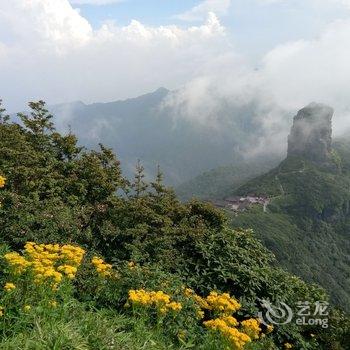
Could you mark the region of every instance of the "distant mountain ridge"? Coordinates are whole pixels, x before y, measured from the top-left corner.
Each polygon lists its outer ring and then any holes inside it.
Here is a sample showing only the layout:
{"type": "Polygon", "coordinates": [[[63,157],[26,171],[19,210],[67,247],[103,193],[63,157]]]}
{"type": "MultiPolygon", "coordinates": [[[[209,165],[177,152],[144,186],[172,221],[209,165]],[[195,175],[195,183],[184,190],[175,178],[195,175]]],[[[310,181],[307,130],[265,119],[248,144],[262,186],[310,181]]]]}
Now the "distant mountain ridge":
{"type": "Polygon", "coordinates": [[[89,105],[79,102],[57,105],[49,108],[55,118],[55,122],[60,131],[71,129],[78,137],[81,143],[90,148],[96,148],[100,142],[116,151],[122,163],[124,173],[128,176],[132,176],[136,162],[140,159],[146,170],[146,175],[153,176],[159,164],[164,173],[165,183],[176,186],[189,180],[207,170],[243,161],[245,151],[253,148],[262,135],[261,119],[259,117],[260,112],[254,104],[242,105],[238,106],[231,102],[224,103],[214,116],[217,121],[215,128],[183,115],[180,109],[170,107],[164,103],[172,92],[164,88],[160,88],[154,92],[126,100],[106,103],[94,103],[89,105]]]}

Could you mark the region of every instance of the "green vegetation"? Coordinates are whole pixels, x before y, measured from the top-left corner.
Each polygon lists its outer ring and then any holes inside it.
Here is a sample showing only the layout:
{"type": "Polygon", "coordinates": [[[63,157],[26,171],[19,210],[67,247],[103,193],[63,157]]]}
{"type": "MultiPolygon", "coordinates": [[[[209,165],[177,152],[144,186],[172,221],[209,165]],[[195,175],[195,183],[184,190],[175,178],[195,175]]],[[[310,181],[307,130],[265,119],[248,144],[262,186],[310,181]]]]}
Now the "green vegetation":
{"type": "Polygon", "coordinates": [[[233,194],[235,190],[249,180],[268,171],[276,165],[280,159],[264,157],[264,161],[241,162],[237,161],[235,165],[220,167],[206,172],[190,180],[175,188],[176,192],[180,199],[185,200],[189,200],[194,197],[204,200],[223,198],[233,194]]]}
{"type": "Polygon", "coordinates": [[[283,267],[310,282],[318,283],[328,290],[334,303],[350,311],[350,285],[349,281],[350,267],[349,213],[350,195],[350,173],[346,158],[350,153],[350,149],[340,141],[335,144],[332,157],[336,162],[336,166],[320,167],[301,158],[288,158],[276,168],[266,174],[248,182],[236,191],[240,194],[253,193],[268,195],[272,198],[268,213],[263,213],[259,210],[251,210],[236,216],[232,216],[232,227],[251,227],[265,245],[274,252],[279,262],[283,267]]]}
{"type": "Polygon", "coordinates": [[[329,329],[313,326],[300,326],[292,322],[272,328],[256,322],[258,311],[264,312],[260,299],[285,302],[295,310],[300,300],[308,302],[327,301],[328,297],[322,288],[309,284],[276,266],[275,258],[254,236],[250,230],[231,230],[224,214],[208,204],[197,201],[182,204],[172,191],[163,186],[161,172],[151,184],[145,181],[142,165],[138,164],[134,181],[130,182],[122,176],[119,163],[112,151],[101,145],[99,151],[89,151],[77,146],[77,139],[73,134],[63,135],[56,132],[42,101],[30,104],[31,115],[20,115],[21,125],[11,122],[2,109],[0,117],[0,222],[1,233],[0,286],[0,349],[156,349],[249,349],[254,350],[291,348],[314,350],[345,349],[349,343],[349,319],[341,312],[331,308],[329,329]]]}

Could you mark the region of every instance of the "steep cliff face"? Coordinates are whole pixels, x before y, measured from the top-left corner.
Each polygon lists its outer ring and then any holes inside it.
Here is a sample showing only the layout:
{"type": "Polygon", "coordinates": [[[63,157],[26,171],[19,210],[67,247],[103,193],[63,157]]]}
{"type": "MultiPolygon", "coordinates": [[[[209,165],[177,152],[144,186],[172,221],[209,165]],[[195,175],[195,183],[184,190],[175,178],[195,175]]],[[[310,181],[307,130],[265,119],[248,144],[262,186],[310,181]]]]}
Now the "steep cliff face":
{"type": "Polygon", "coordinates": [[[312,103],[300,110],[294,118],[293,125],[288,140],[288,157],[295,156],[302,157],[311,161],[321,164],[329,162],[331,157],[332,129],[332,117],[334,112],[332,108],[322,104],[312,103]]]}

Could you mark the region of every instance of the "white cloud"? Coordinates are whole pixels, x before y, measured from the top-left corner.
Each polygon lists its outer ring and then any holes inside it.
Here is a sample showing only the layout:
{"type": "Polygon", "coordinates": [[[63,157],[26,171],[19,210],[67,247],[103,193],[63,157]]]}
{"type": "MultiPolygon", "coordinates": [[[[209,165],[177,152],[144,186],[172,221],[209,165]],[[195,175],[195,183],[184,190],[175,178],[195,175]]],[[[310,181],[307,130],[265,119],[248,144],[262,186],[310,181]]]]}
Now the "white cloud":
{"type": "Polygon", "coordinates": [[[174,16],[175,18],[186,21],[199,21],[206,17],[208,13],[212,12],[218,15],[223,15],[227,13],[229,8],[231,4],[231,0],[206,0],[189,10],[183,13],[174,16]]]}
{"type": "Polygon", "coordinates": [[[263,69],[261,73],[264,87],[270,92],[274,100],[279,104],[291,109],[297,108],[315,100],[329,104],[336,108],[336,121],[335,125],[337,130],[343,129],[345,125],[350,127],[350,68],[348,63],[350,59],[350,20],[339,20],[334,22],[322,33],[318,39],[307,41],[301,41],[284,44],[274,49],[265,56],[263,69]]]}
{"type": "Polygon", "coordinates": [[[14,0],[9,3],[0,3],[0,75],[6,83],[6,89],[2,89],[2,96],[10,109],[21,109],[27,100],[42,98],[50,103],[80,99],[86,102],[111,100],[133,96],[164,86],[172,88],[177,87],[198,74],[202,68],[226,53],[228,45],[224,29],[215,15],[211,13],[202,25],[181,28],[173,25],[156,27],[146,26],[135,20],[125,26],[118,26],[113,23],[106,23],[97,30],[93,30],[89,22],[73,9],[67,0],[14,0]]]}
{"type": "Polygon", "coordinates": [[[37,49],[44,49],[48,50],[53,48],[59,50],[69,49],[73,46],[81,46],[88,42],[92,34],[92,29],[88,21],[79,15],[77,11],[73,9],[67,0],[55,0],[51,1],[47,0],[33,0],[29,1],[19,0],[13,0],[10,2],[2,2],[0,6],[0,18],[1,22],[0,39],[8,43],[9,49],[13,49],[15,47],[19,50],[28,50],[33,51],[37,49]]]}
{"type": "Polygon", "coordinates": [[[313,101],[328,104],[335,108],[334,127],[335,135],[339,135],[350,128],[350,19],[333,21],[317,38],[310,40],[301,40],[283,44],[275,48],[266,54],[259,65],[259,69],[254,69],[236,59],[218,60],[216,65],[186,84],[184,88],[174,93],[166,102],[179,116],[191,119],[202,125],[215,125],[223,105],[237,106],[252,105],[261,123],[263,137],[257,141],[256,147],[249,150],[248,154],[252,155],[284,149],[286,145],[286,136],[289,131],[292,116],[301,108],[313,101]]]}
{"type": "Polygon", "coordinates": [[[69,0],[71,4],[76,5],[86,5],[84,4],[91,5],[97,5],[97,6],[110,4],[117,3],[125,1],[126,0],[69,0]]]}
{"type": "Polygon", "coordinates": [[[51,103],[79,100],[86,102],[113,100],[137,95],[164,86],[171,88],[182,86],[166,103],[181,115],[203,125],[215,125],[218,110],[228,101],[231,105],[242,106],[250,103],[254,105],[268,136],[259,142],[261,150],[267,147],[276,148],[276,140],[283,140],[291,117],[295,111],[312,101],[318,101],[330,104],[336,109],[335,128],[337,132],[350,125],[350,19],[334,21],[314,40],[301,40],[280,45],[265,55],[256,70],[232,48],[224,28],[217,17],[212,12],[203,24],[184,28],[172,25],[155,27],[145,25],[134,19],[129,25],[119,26],[113,23],[106,23],[95,31],[86,19],[73,9],[67,0],[14,0],[10,2],[0,2],[0,75],[3,82],[2,97],[12,110],[22,109],[26,101],[41,98],[51,103]],[[285,112],[290,113],[286,124],[285,112]]]}

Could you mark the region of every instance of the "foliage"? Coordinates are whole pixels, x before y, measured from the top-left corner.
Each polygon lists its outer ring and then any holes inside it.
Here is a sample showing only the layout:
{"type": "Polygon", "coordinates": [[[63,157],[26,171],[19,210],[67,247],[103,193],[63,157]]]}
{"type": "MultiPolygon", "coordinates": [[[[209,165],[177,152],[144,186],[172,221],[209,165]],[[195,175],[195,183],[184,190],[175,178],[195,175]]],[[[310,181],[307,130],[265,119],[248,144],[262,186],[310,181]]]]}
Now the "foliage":
{"type": "MultiPolygon", "coordinates": [[[[292,307],[300,300],[311,302],[328,300],[322,288],[308,284],[275,266],[275,258],[253,235],[250,230],[233,230],[228,227],[226,216],[209,204],[194,200],[188,203],[181,203],[172,191],[163,186],[160,170],[154,182],[145,182],[142,166],[138,164],[134,182],[130,182],[122,176],[119,162],[112,151],[101,145],[99,151],[89,151],[78,146],[74,134],[62,135],[56,132],[43,102],[30,103],[31,115],[20,114],[21,124],[12,123],[6,118],[0,118],[0,173],[3,183],[0,193],[1,242],[13,252],[3,252],[4,258],[1,263],[1,282],[6,288],[1,292],[2,328],[1,348],[57,349],[129,349],[153,348],[158,349],[214,349],[239,348],[242,333],[256,339],[257,327],[253,320],[263,308],[259,299],[288,302],[292,307]],[[147,300],[146,308],[134,305],[132,296],[147,300]],[[236,305],[228,314],[216,313],[224,305],[236,305]],[[197,300],[206,301],[210,308],[201,307],[197,300]],[[211,320],[215,323],[206,323],[214,332],[208,332],[203,323],[211,320]],[[234,311],[239,327],[233,326],[232,318],[234,311]],[[190,287],[194,294],[189,297],[184,291],[190,287]],[[91,332],[88,338],[84,337],[85,332],[91,332]],[[126,303],[133,307],[125,308],[126,303]]],[[[265,337],[245,345],[246,349],[278,348],[287,342],[300,349],[328,349],[321,328],[315,330],[315,338],[310,338],[305,327],[289,324],[276,327],[270,335],[260,324],[259,337],[264,333],[265,337]]],[[[331,343],[344,341],[344,332],[338,324],[334,338],[327,338],[331,343]]]]}
{"type": "MultiPolygon", "coordinates": [[[[237,216],[232,216],[232,227],[252,228],[265,245],[275,253],[278,261],[283,267],[310,282],[318,283],[329,291],[333,302],[343,309],[350,310],[349,296],[350,292],[350,285],[346,282],[350,271],[350,242],[348,238],[348,234],[350,199],[350,175],[345,165],[339,173],[339,168],[333,169],[318,166],[300,158],[287,158],[280,166],[266,174],[247,183],[238,190],[240,194],[257,192],[272,197],[267,214],[254,208],[237,216]]],[[[343,157],[345,153],[344,148],[339,154],[343,157]]]]}

